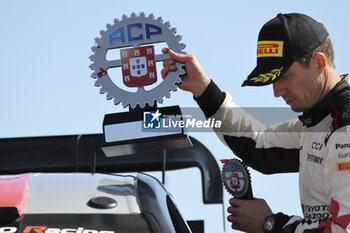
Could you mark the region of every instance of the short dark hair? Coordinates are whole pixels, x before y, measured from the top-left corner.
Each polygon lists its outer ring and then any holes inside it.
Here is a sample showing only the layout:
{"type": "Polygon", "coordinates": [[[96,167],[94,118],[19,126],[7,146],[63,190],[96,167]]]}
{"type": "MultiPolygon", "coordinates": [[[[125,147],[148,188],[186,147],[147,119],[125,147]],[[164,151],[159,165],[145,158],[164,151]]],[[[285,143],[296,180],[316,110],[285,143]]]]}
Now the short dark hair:
{"type": "Polygon", "coordinates": [[[297,59],[298,62],[305,68],[309,68],[310,66],[310,61],[314,54],[314,53],[319,52],[320,52],[324,53],[327,59],[330,66],[334,68],[335,68],[334,61],[334,52],[333,45],[329,37],[327,37],[323,43],[312,51],[297,59]]]}

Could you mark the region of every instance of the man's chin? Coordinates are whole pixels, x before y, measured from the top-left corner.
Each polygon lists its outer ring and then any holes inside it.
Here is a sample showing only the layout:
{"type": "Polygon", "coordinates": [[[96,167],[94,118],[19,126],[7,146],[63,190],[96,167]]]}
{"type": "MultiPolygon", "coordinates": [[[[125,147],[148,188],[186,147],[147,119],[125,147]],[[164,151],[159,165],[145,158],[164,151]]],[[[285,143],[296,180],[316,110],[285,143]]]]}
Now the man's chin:
{"type": "Polygon", "coordinates": [[[304,107],[292,106],[290,106],[292,111],[297,112],[306,112],[308,109],[304,107]]]}

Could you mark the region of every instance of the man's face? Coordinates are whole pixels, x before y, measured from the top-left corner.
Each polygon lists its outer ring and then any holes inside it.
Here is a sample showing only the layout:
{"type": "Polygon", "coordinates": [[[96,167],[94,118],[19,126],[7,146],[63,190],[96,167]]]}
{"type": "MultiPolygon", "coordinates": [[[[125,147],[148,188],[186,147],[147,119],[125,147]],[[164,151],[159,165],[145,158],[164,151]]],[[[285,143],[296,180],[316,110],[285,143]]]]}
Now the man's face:
{"type": "Polygon", "coordinates": [[[295,61],[289,69],[282,78],[273,83],[273,89],[275,97],[281,97],[285,100],[286,104],[290,105],[291,109],[296,112],[303,112],[307,111],[321,100],[321,95],[323,88],[324,84],[318,72],[318,67],[315,61],[311,59],[309,68],[304,68],[300,63],[295,61]]]}

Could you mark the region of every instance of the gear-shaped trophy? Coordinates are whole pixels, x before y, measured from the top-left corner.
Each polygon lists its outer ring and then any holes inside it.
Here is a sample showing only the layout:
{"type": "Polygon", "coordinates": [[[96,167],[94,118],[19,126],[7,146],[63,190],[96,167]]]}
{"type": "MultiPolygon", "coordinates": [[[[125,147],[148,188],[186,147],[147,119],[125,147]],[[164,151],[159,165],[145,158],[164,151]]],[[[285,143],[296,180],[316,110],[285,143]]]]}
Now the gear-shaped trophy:
{"type": "Polygon", "coordinates": [[[91,77],[96,79],[95,86],[100,87],[100,94],[106,94],[107,100],[113,99],[115,105],[121,103],[124,108],[129,107],[129,112],[124,112],[104,115],[103,130],[105,143],[101,148],[107,156],[116,156],[155,151],[159,150],[164,151],[174,148],[182,148],[192,146],[190,140],[184,133],[183,128],[175,127],[171,128],[167,127],[161,127],[164,116],[173,116],[174,120],[181,120],[182,114],[179,106],[174,106],[158,108],[156,103],[162,103],[164,97],[170,97],[170,92],[177,89],[176,84],[182,82],[180,75],[186,74],[182,64],[176,62],[177,71],[167,73],[166,78],[157,83],[156,63],[169,58],[169,54],[165,54],[155,51],[155,44],[166,43],[167,47],[179,53],[184,53],[185,44],[181,43],[182,36],[176,34],[176,29],[170,27],[170,22],[163,22],[161,17],[156,19],[152,14],[147,16],[142,12],[138,14],[132,13],[130,17],[123,15],[121,20],[115,19],[113,24],[107,24],[107,29],[100,31],[101,36],[95,39],[95,45],[91,48],[93,53],[90,57],[92,63],[89,68],[93,70],[91,77]],[[120,76],[122,80],[117,86],[112,80],[108,71],[113,68],[121,68],[120,76]],[[114,53],[119,49],[120,57],[109,61],[108,51],[114,53]],[[147,85],[152,85],[146,90],[147,85]]]}
{"type": "Polygon", "coordinates": [[[222,170],[222,181],[226,190],[233,196],[238,199],[251,200],[253,199],[253,195],[252,191],[250,174],[245,164],[241,161],[237,159],[231,159],[226,161],[225,160],[222,170]]]}
{"type": "Polygon", "coordinates": [[[176,91],[177,88],[175,84],[181,82],[180,75],[184,74],[185,72],[180,63],[176,63],[177,69],[175,72],[169,72],[166,78],[158,85],[150,90],[145,90],[144,86],[155,83],[156,79],[156,63],[169,58],[169,54],[155,54],[153,44],[165,42],[169,48],[179,53],[183,53],[185,46],[181,41],[182,37],[176,34],[176,28],[171,28],[169,22],[163,22],[161,17],[156,19],[152,14],[147,17],[142,11],[139,15],[132,13],[130,17],[123,15],[122,20],[115,19],[113,25],[107,23],[107,30],[100,30],[101,37],[95,39],[95,45],[91,48],[94,54],[89,57],[93,63],[89,66],[94,71],[90,77],[96,79],[95,86],[101,87],[99,92],[102,94],[106,93],[107,100],[114,99],[114,105],[121,103],[124,108],[128,106],[133,109],[137,107],[144,108],[146,105],[153,106],[155,102],[163,103],[163,97],[170,98],[170,91],[176,91]],[[109,68],[122,68],[123,78],[123,82],[126,87],[136,87],[137,91],[128,91],[117,86],[111,79],[108,73],[109,68]],[[111,60],[106,59],[107,52],[113,49],[120,49],[121,59],[111,60]]]}

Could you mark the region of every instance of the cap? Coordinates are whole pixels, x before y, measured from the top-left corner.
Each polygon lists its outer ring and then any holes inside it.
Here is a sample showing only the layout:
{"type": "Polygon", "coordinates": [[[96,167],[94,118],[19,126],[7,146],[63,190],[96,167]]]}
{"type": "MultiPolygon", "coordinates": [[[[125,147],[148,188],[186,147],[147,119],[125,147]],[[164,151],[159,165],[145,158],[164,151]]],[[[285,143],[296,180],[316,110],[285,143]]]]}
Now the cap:
{"type": "Polygon", "coordinates": [[[324,26],[310,17],[306,15],[298,13],[284,14],[280,13],[274,18],[266,23],[261,29],[259,33],[257,47],[257,65],[247,78],[243,83],[242,86],[261,86],[270,84],[282,77],[287,71],[295,60],[318,47],[327,37],[328,33],[324,26]]]}

